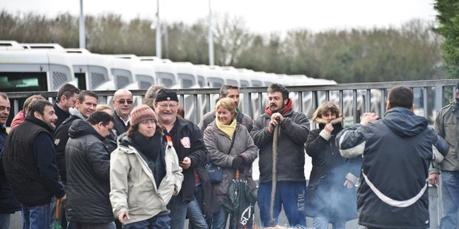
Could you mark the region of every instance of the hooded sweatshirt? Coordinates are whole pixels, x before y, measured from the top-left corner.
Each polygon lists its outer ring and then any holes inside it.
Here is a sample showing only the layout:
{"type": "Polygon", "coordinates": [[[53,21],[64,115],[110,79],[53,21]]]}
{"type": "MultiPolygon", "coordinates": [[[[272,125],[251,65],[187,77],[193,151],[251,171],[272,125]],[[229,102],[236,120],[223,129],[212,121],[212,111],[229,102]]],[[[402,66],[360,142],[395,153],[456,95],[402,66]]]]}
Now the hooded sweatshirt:
{"type": "Polygon", "coordinates": [[[426,181],[428,174],[429,163],[437,157],[434,149],[438,149],[443,154],[447,152],[446,142],[429,127],[426,119],[416,115],[407,108],[395,107],[386,112],[384,118],[368,125],[349,128],[344,129],[337,137],[336,142],[341,154],[346,157],[362,155],[362,176],[361,183],[358,191],[357,202],[359,213],[359,224],[369,227],[386,228],[429,228],[428,192],[426,191],[426,181]],[[381,198],[384,196],[389,199],[381,198]]]}

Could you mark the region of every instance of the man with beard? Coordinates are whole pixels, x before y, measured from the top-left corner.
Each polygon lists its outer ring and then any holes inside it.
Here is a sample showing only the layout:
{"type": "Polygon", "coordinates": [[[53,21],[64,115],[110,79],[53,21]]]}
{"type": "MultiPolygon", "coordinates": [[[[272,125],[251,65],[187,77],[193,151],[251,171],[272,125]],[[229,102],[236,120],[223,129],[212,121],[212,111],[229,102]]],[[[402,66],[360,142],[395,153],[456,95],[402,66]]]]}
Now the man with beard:
{"type": "Polygon", "coordinates": [[[305,207],[306,183],[304,173],[304,168],[305,158],[304,147],[309,131],[309,122],[306,116],[302,113],[293,111],[293,107],[292,100],[288,99],[289,92],[283,85],[277,84],[271,84],[268,88],[268,96],[269,104],[265,109],[265,113],[256,120],[251,134],[255,143],[259,149],[259,157],[260,179],[258,194],[258,201],[261,220],[264,227],[270,227],[276,225],[282,206],[291,227],[306,227],[305,207]],[[274,198],[272,219],[270,218],[271,196],[271,192],[273,177],[273,159],[277,165],[277,187],[274,198]],[[273,158],[273,140],[277,138],[277,158],[273,158]],[[275,127],[280,127],[279,136],[273,137],[275,127]]]}
{"type": "Polygon", "coordinates": [[[50,102],[42,100],[38,100],[33,102],[27,115],[25,122],[13,130],[7,142],[4,150],[3,163],[6,176],[11,185],[14,194],[22,205],[22,213],[24,221],[24,228],[34,228],[41,229],[50,228],[50,205],[52,197],[63,198],[65,194],[62,184],[58,180],[59,178],[56,166],[55,151],[52,135],[57,117],[55,114],[53,106],[50,102]]]}
{"type": "Polygon", "coordinates": [[[129,90],[125,89],[120,89],[115,92],[113,97],[114,123],[114,128],[116,131],[116,135],[118,136],[126,132],[129,126],[129,116],[134,106],[133,105],[133,96],[131,92],[129,90]]]}
{"type": "Polygon", "coordinates": [[[0,228],[9,228],[10,215],[21,208],[13,194],[10,187],[5,175],[2,163],[2,153],[5,143],[7,136],[5,125],[7,119],[10,113],[11,106],[8,98],[5,93],[0,92],[0,228]]]}

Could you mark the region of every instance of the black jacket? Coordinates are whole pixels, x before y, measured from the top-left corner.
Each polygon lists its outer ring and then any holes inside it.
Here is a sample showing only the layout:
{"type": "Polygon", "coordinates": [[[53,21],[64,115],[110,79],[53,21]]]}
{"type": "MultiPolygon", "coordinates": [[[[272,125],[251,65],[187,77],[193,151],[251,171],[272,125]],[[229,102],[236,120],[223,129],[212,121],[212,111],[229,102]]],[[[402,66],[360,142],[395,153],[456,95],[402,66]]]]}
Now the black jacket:
{"type": "Polygon", "coordinates": [[[173,141],[173,145],[177,153],[178,158],[180,163],[184,157],[189,157],[191,160],[191,167],[183,170],[184,179],[181,190],[179,194],[183,201],[189,201],[193,200],[195,184],[194,176],[193,171],[197,168],[201,167],[206,163],[207,153],[203,140],[202,132],[195,124],[190,121],[178,117],[170,133],[172,137],[173,141]],[[188,141],[190,145],[187,147],[186,142],[188,141]],[[183,141],[186,144],[182,144],[183,141]]]}
{"type": "Polygon", "coordinates": [[[356,208],[356,187],[349,189],[344,186],[344,182],[348,173],[352,174],[354,177],[358,177],[360,173],[360,158],[346,159],[341,156],[335,143],[335,137],[342,129],[341,123],[334,124],[334,129],[330,136],[320,134],[324,126],[322,123],[319,129],[310,131],[305,147],[307,153],[312,159],[312,169],[307,189],[306,214],[311,217],[321,216],[328,218],[331,222],[346,221],[357,217],[356,208]]]}
{"type": "Polygon", "coordinates": [[[55,113],[58,118],[57,119],[55,125],[57,127],[63,122],[70,116],[70,113],[61,109],[57,104],[56,102],[54,105],[54,107],[55,113]]]}
{"type": "MultiPolygon", "coordinates": [[[[281,124],[281,128],[278,145],[277,176],[277,181],[305,181],[304,170],[305,159],[304,144],[306,142],[309,131],[309,122],[306,116],[302,113],[291,111],[285,115],[284,120],[281,124]],[[282,157],[282,161],[278,159],[282,157]]],[[[273,134],[268,132],[267,128],[271,117],[266,114],[262,114],[255,122],[253,130],[250,132],[255,144],[259,149],[260,182],[268,182],[272,180],[272,156],[273,134]]]]}
{"type": "Polygon", "coordinates": [[[5,129],[1,124],[0,126],[0,214],[5,214],[14,213],[14,212],[19,210],[20,209],[20,205],[18,201],[16,199],[6,178],[3,166],[2,159],[4,145],[7,137],[7,134],[5,129]]]}
{"type": "Polygon", "coordinates": [[[429,162],[437,158],[434,146],[443,154],[447,154],[448,144],[429,127],[426,119],[417,115],[405,108],[398,107],[388,110],[382,119],[364,126],[357,126],[345,129],[337,136],[336,142],[343,156],[363,155],[362,160],[361,180],[357,198],[359,217],[359,224],[369,227],[386,228],[429,228],[429,222],[428,191],[422,192],[426,187],[426,180],[428,176],[429,162]],[[387,201],[377,196],[365,179],[365,176],[381,193],[396,201],[387,201]],[[402,201],[406,204],[408,199],[414,198],[418,194],[422,196],[410,205],[401,205],[398,201],[402,201]]]}
{"type": "Polygon", "coordinates": [[[66,184],[66,174],[65,153],[65,148],[69,138],[69,129],[73,121],[78,119],[82,119],[84,118],[80,115],[71,115],[71,116],[61,123],[61,125],[57,126],[57,128],[54,135],[54,141],[56,152],[56,158],[60,176],[63,183],[66,184]]]}
{"type": "Polygon", "coordinates": [[[129,122],[128,125],[125,125],[124,121],[118,115],[115,110],[114,112],[113,110],[114,118],[114,130],[116,130],[116,135],[119,136],[127,131],[129,127],[129,122]]]}
{"type": "Polygon", "coordinates": [[[66,190],[67,194],[66,209],[68,219],[73,222],[92,223],[108,223],[114,220],[109,197],[110,188],[109,179],[110,160],[108,151],[105,147],[103,142],[104,138],[98,134],[94,128],[86,121],[80,119],[73,122],[69,130],[70,137],[66,146],[66,157],[67,179],[66,190]]]}
{"type": "Polygon", "coordinates": [[[11,134],[6,143],[3,157],[3,164],[6,176],[11,185],[13,192],[20,203],[26,206],[36,206],[50,203],[52,195],[59,198],[64,196],[63,186],[58,182],[58,172],[56,167],[55,154],[51,133],[52,129],[44,122],[33,117],[28,116],[24,123],[14,129],[11,134]]]}

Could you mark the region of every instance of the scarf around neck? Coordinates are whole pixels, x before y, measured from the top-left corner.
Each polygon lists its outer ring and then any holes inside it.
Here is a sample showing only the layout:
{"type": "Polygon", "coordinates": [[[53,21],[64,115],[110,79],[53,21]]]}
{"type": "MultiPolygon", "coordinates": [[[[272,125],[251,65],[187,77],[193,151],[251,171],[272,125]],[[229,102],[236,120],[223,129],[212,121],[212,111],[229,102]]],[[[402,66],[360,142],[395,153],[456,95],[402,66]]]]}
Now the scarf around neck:
{"type": "MultiPolygon", "coordinates": [[[[292,111],[293,104],[291,99],[288,99],[288,101],[286,105],[278,111],[283,116],[284,116],[290,112],[291,111],[292,111]]],[[[270,118],[273,113],[270,109],[269,103],[268,106],[265,107],[265,112],[270,118]]]]}
{"type": "Polygon", "coordinates": [[[226,125],[222,123],[216,117],[215,122],[218,129],[219,129],[229,136],[230,139],[232,140],[234,132],[235,132],[236,126],[237,124],[236,119],[235,117],[229,125],[226,125]]]}

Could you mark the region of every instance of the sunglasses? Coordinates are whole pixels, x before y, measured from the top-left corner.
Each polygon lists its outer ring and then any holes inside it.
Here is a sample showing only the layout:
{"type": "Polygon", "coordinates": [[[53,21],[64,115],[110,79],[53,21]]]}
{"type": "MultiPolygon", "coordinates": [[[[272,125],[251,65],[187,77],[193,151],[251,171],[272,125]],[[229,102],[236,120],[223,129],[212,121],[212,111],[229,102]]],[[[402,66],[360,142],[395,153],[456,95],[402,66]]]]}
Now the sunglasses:
{"type": "Polygon", "coordinates": [[[124,104],[133,104],[133,100],[129,100],[121,99],[117,101],[119,102],[117,103],[124,104]]]}

